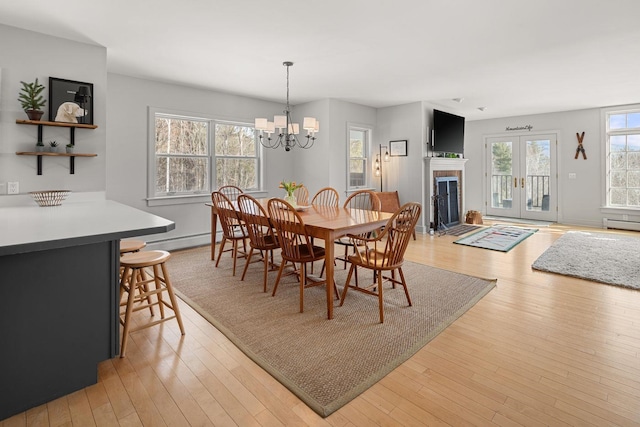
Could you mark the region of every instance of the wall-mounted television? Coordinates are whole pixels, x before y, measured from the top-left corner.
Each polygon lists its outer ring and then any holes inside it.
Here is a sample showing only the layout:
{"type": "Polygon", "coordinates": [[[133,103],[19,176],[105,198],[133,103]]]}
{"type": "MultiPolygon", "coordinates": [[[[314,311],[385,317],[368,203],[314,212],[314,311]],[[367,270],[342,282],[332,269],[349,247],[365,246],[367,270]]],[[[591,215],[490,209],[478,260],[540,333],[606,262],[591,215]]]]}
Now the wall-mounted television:
{"type": "Polygon", "coordinates": [[[433,114],[434,123],[433,125],[432,148],[435,153],[445,153],[464,154],[464,141],[465,119],[466,118],[434,109],[433,114]]]}

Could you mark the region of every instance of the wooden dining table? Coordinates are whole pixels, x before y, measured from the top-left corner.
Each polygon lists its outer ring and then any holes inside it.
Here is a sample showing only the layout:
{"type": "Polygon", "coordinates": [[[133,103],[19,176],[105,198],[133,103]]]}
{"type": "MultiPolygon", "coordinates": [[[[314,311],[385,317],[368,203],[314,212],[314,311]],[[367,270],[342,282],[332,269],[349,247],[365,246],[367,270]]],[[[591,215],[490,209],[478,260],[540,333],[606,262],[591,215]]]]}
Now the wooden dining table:
{"type": "MultiPolygon", "coordinates": [[[[383,212],[335,207],[313,205],[305,207],[300,207],[298,211],[304,223],[308,234],[314,238],[321,239],[325,242],[325,260],[327,284],[333,283],[335,266],[333,261],[335,256],[334,240],[349,234],[357,234],[369,232],[384,226],[392,214],[383,212]]],[[[211,259],[215,260],[215,242],[217,230],[218,214],[216,207],[211,203],[206,204],[211,207],[211,259]]],[[[327,319],[333,319],[334,286],[326,286],[327,306],[327,319]]],[[[265,209],[268,216],[268,198],[256,199],[265,209]]]]}

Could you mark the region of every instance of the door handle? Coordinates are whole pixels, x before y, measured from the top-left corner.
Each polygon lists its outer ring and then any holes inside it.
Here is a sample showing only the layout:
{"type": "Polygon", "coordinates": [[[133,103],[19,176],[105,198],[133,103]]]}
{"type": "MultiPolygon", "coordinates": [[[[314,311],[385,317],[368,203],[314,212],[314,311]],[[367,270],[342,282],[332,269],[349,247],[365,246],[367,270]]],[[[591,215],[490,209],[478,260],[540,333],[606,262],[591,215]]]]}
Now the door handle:
{"type": "Polygon", "coordinates": [[[518,184],[518,180],[517,177],[514,177],[514,188],[517,188],[518,184]]]}
{"type": "Polygon", "coordinates": [[[525,178],[521,178],[521,188],[525,188],[525,178]]]}

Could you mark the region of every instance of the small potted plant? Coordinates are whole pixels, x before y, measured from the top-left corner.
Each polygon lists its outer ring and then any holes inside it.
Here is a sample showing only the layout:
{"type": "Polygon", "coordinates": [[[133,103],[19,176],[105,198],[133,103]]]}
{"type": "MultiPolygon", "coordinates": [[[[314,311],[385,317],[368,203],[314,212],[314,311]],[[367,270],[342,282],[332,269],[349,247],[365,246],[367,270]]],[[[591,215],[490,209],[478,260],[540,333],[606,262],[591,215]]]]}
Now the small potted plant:
{"type": "Polygon", "coordinates": [[[73,153],[75,148],[74,144],[70,143],[66,145],[66,153],[73,153]]]}
{"type": "Polygon", "coordinates": [[[40,152],[44,151],[44,143],[42,141],[38,141],[36,144],[36,152],[40,152]]]}
{"type": "Polygon", "coordinates": [[[57,152],[58,150],[58,143],[54,140],[55,141],[50,141],[49,144],[50,147],[49,148],[50,152],[57,152]]]}
{"type": "Polygon", "coordinates": [[[18,100],[23,108],[30,120],[39,121],[44,113],[42,110],[46,102],[42,95],[43,90],[45,89],[44,85],[39,84],[37,77],[34,82],[28,83],[21,81],[22,87],[19,94],[18,100]]]}

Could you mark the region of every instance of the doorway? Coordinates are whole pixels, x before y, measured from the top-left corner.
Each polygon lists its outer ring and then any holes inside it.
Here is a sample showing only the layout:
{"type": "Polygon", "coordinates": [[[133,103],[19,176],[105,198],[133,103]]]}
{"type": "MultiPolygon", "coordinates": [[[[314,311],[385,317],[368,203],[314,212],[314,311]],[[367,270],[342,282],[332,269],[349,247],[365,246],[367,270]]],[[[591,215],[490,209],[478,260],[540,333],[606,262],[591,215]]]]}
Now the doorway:
{"type": "Polygon", "coordinates": [[[522,135],[491,137],[486,138],[486,203],[488,215],[555,222],[557,221],[557,183],[556,164],[557,134],[540,134],[538,135],[522,135]]]}

